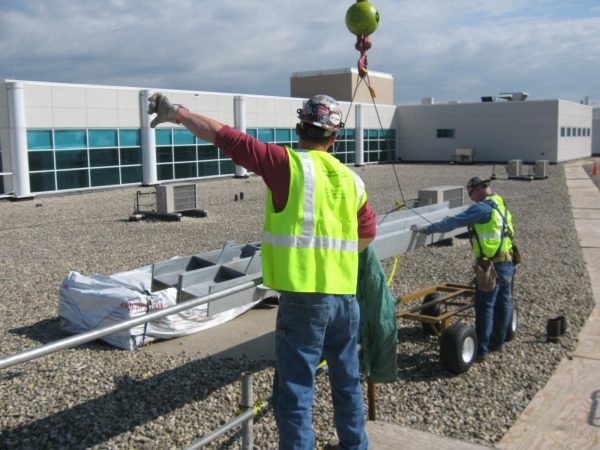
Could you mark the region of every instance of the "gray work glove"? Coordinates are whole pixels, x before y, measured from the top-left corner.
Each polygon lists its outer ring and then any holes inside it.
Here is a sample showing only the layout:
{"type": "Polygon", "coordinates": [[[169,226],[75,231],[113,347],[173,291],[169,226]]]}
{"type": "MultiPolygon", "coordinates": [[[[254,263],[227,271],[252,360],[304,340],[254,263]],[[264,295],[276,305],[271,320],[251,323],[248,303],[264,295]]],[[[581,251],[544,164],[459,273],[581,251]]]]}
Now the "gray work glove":
{"type": "Polygon", "coordinates": [[[151,128],[155,128],[159,123],[169,122],[178,124],[175,118],[176,114],[180,107],[179,105],[173,105],[169,99],[163,93],[154,93],[148,100],[149,102],[148,115],[157,114],[150,124],[151,128]]]}
{"type": "Polygon", "coordinates": [[[415,232],[427,234],[427,226],[417,225],[419,224],[413,224],[412,226],[411,224],[410,230],[415,232]]]}

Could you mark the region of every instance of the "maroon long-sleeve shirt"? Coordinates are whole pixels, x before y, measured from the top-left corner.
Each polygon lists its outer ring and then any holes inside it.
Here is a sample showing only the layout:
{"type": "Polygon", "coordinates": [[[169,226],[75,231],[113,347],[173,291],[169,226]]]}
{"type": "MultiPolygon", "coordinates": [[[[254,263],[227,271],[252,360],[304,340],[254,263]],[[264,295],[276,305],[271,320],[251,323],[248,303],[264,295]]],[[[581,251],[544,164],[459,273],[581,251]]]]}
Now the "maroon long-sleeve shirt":
{"type": "MultiPolygon", "coordinates": [[[[275,212],[281,212],[286,206],[289,194],[290,174],[289,157],[285,148],[274,144],[260,142],[253,137],[225,125],[216,136],[215,145],[222,150],[224,155],[232,159],[234,163],[247,169],[262,177],[265,183],[272,193],[275,212]]],[[[358,222],[358,238],[371,238],[376,236],[376,215],[371,209],[367,200],[357,214],[358,222]]]]}

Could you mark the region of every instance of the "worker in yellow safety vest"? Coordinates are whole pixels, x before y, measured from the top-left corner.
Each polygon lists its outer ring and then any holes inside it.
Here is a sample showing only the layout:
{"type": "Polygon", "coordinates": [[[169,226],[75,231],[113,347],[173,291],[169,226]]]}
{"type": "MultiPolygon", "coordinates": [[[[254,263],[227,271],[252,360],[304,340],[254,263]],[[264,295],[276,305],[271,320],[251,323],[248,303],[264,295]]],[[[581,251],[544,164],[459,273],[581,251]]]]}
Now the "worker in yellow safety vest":
{"type": "Polygon", "coordinates": [[[487,361],[489,352],[503,351],[508,329],[515,312],[511,297],[512,281],[516,264],[520,259],[513,242],[514,231],[511,214],[506,207],[502,198],[490,188],[490,180],[477,177],[472,177],[467,184],[468,195],[475,203],[464,212],[428,225],[415,224],[410,228],[414,231],[429,234],[446,232],[462,227],[468,227],[475,259],[476,280],[474,302],[476,317],[475,328],[477,339],[477,349],[476,362],[487,361]]]}
{"type": "Polygon", "coordinates": [[[181,124],[202,140],[213,143],[233,162],[261,176],[268,188],[261,248],[263,283],[280,292],[276,331],[276,365],[273,387],[273,402],[275,417],[279,430],[279,449],[313,450],[315,443],[311,412],[315,386],[314,377],[322,356],[327,360],[334,410],[334,420],[340,448],[362,450],[368,448],[357,349],[357,333],[359,326],[359,307],[355,298],[358,274],[358,253],[367,247],[376,235],[376,217],[369,205],[364,185],[360,177],[327,152],[344,126],[339,105],[333,98],[323,95],[313,96],[297,111],[299,120],[295,127],[298,149],[263,142],[212,119],[192,112],[182,105],[175,105],[163,94],[157,93],[149,98],[149,114],[157,114],[150,126],[166,122],[181,124]]]}

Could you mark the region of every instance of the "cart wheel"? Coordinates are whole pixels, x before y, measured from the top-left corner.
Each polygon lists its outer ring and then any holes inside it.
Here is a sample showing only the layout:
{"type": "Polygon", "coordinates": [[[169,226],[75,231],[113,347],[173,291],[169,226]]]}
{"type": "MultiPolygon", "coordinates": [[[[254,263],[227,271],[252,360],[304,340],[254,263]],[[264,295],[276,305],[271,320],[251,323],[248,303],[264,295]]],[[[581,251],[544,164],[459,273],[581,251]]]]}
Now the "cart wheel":
{"type": "Polygon", "coordinates": [[[513,302],[509,324],[505,338],[505,342],[509,342],[513,340],[517,332],[518,326],[518,310],[516,306],[513,302]]]}
{"type": "Polygon", "coordinates": [[[448,328],[444,333],[441,338],[440,354],[442,365],[449,371],[456,374],[461,374],[468,371],[475,359],[476,354],[477,340],[474,328],[462,323],[455,323],[448,328]]]}
{"type": "MultiPolygon", "coordinates": [[[[435,317],[439,316],[442,312],[442,305],[439,303],[426,308],[425,308],[420,311],[420,315],[435,317]]],[[[442,326],[441,322],[438,322],[432,325],[428,323],[421,323],[423,331],[427,334],[437,336],[433,328],[434,326],[440,333],[442,326]]],[[[425,296],[422,302],[422,304],[428,303],[442,296],[442,292],[435,292],[425,296]]]]}

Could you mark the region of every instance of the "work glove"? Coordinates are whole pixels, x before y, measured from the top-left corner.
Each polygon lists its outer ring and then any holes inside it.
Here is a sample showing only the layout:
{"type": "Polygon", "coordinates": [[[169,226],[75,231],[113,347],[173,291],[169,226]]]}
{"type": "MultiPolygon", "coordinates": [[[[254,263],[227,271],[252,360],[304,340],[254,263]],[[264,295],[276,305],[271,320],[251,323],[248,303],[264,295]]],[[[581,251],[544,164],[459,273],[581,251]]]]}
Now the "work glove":
{"type": "Polygon", "coordinates": [[[416,224],[412,224],[414,225],[411,225],[410,230],[415,232],[427,234],[427,227],[425,226],[420,225],[416,224]]]}
{"type": "Polygon", "coordinates": [[[157,114],[150,124],[151,128],[155,128],[159,123],[169,122],[178,124],[175,117],[180,107],[179,105],[173,105],[171,101],[162,93],[154,93],[148,100],[149,100],[148,115],[157,114]]]}

